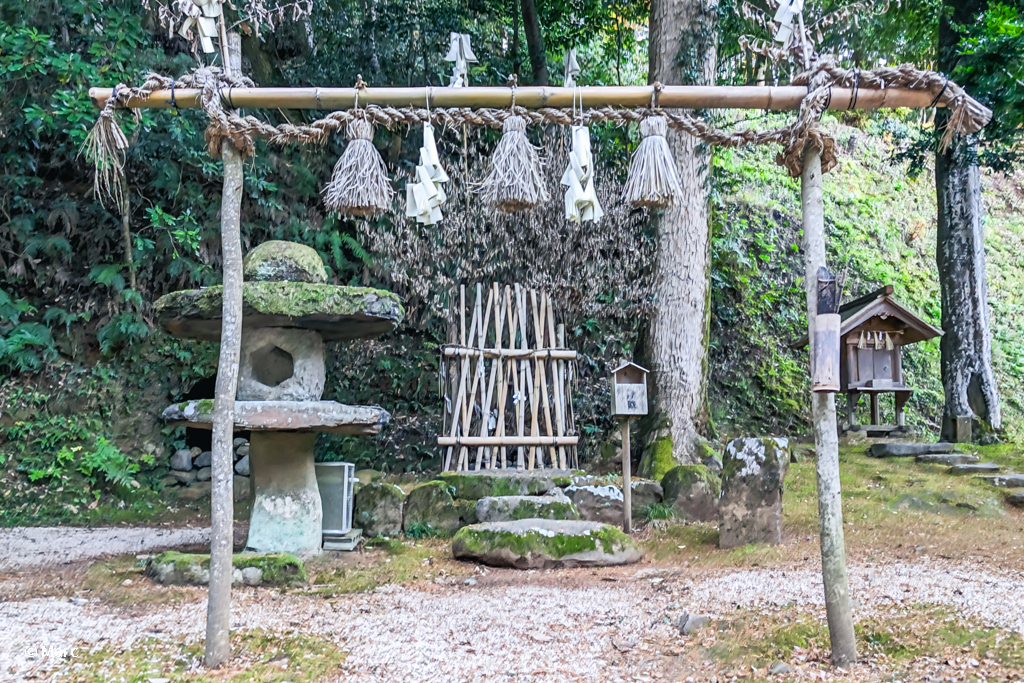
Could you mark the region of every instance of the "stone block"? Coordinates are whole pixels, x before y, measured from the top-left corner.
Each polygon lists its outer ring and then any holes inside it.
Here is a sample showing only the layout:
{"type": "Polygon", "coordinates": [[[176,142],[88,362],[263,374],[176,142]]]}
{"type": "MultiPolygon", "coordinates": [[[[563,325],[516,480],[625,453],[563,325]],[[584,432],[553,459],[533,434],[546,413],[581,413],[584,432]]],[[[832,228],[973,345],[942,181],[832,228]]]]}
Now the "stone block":
{"type": "Polygon", "coordinates": [[[574,520],[579,519],[579,513],[569,498],[562,493],[560,489],[556,489],[559,495],[539,496],[510,496],[482,498],[476,502],[475,509],[478,522],[501,522],[532,518],[547,519],[565,519],[574,520]]]}
{"type": "Polygon", "coordinates": [[[383,536],[395,536],[402,532],[403,511],[406,495],[400,488],[392,484],[377,482],[362,486],[356,494],[353,512],[353,526],[362,530],[365,537],[383,536]]]}
{"type": "Polygon", "coordinates": [[[641,479],[633,479],[631,482],[631,502],[632,514],[634,518],[642,517],[646,508],[652,505],[659,503],[663,500],[663,486],[656,481],[641,479]]]}
{"type": "Polygon", "coordinates": [[[179,498],[182,500],[192,501],[207,500],[210,498],[211,490],[211,482],[207,481],[203,482],[196,482],[185,488],[179,490],[179,498]]]}
{"type": "Polygon", "coordinates": [[[234,469],[237,474],[246,477],[250,475],[250,464],[249,455],[245,455],[235,464],[234,469]]]}
{"type": "Polygon", "coordinates": [[[509,567],[520,569],[536,569],[558,567],[622,565],[639,561],[643,555],[632,539],[614,526],[593,522],[569,520],[525,519],[514,521],[477,524],[465,527],[456,534],[452,544],[453,554],[456,558],[471,560],[494,566],[509,567]]]}
{"type": "Polygon", "coordinates": [[[322,396],[325,380],[324,343],[317,331],[288,328],[265,327],[246,331],[242,338],[236,398],[241,401],[319,401],[322,396]]]}
{"type": "Polygon", "coordinates": [[[882,443],[872,444],[869,450],[869,455],[879,458],[892,457],[914,457],[929,454],[948,454],[953,452],[955,447],[953,443],[939,442],[937,443],[882,443]]]}
{"type": "Polygon", "coordinates": [[[236,475],[233,478],[233,497],[235,501],[245,500],[251,496],[250,480],[249,477],[236,475]]]}
{"type": "Polygon", "coordinates": [[[420,485],[410,491],[405,500],[403,519],[403,530],[407,536],[431,536],[450,537],[464,525],[461,512],[451,494],[445,481],[432,481],[420,485]]]}
{"type": "Polygon", "coordinates": [[[622,525],[624,516],[624,499],[622,491],[617,485],[571,485],[564,490],[566,495],[570,498],[577,509],[582,520],[600,522],[613,525],[622,525]]]}
{"type": "Polygon", "coordinates": [[[719,547],[730,548],[753,543],[780,544],[782,539],[782,498],[783,484],[790,460],[788,439],[768,437],[764,438],[740,438],[732,440],[727,446],[723,460],[722,492],[719,502],[719,547]]]}
{"type": "Polygon", "coordinates": [[[211,481],[212,477],[212,467],[207,466],[199,469],[196,473],[196,480],[199,482],[211,481]]]}
{"type": "Polygon", "coordinates": [[[212,451],[203,451],[193,462],[193,467],[199,469],[211,466],[212,462],[212,451]]]}
{"type": "Polygon", "coordinates": [[[553,470],[549,469],[529,471],[495,469],[476,472],[446,472],[441,474],[441,480],[451,488],[452,496],[457,499],[476,500],[487,497],[523,495],[543,495],[560,485],[569,483],[572,472],[568,470],[553,470]]]}
{"type": "Polygon", "coordinates": [[[681,518],[701,522],[712,522],[718,520],[718,501],[721,490],[720,478],[704,465],[684,465],[671,469],[662,480],[665,502],[671,505],[676,515],[681,518]]]}
{"type": "Polygon", "coordinates": [[[185,485],[193,483],[196,479],[197,474],[195,470],[182,471],[176,470],[171,470],[169,475],[175,479],[177,483],[185,485]]]}

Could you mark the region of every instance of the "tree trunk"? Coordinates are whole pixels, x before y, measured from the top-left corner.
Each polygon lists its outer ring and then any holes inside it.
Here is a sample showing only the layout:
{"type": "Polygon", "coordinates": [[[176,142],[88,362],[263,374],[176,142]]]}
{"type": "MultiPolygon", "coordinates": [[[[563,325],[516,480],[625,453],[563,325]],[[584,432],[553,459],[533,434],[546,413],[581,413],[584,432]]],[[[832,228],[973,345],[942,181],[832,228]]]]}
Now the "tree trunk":
{"type": "MultiPolygon", "coordinates": [[[[852,666],[857,660],[856,641],[852,617],[846,561],[838,453],[838,432],[834,393],[811,393],[812,420],[815,439],[820,541],[823,581],[833,663],[840,667],[852,666]]],[[[821,161],[818,151],[807,147],[804,156],[801,183],[805,262],[805,288],[807,293],[809,349],[811,359],[815,359],[814,334],[817,311],[817,269],[827,266],[824,230],[821,161]]]]}
{"type": "MultiPolygon", "coordinates": [[[[212,437],[211,542],[205,653],[206,667],[219,667],[230,658],[230,624],[231,586],[233,570],[233,418],[241,340],[242,310],[242,254],[240,234],[240,207],[243,183],[243,167],[241,153],[227,140],[222,146],[221,153],[224,172],[221,212],[223,267],[222,331],[215,395],[212,437]]],[[[241,41],[237,33],[231,33],[228,40],[231,71],[240,71],[241,41]]]]}
{"type": "Polygon", "coordinates": [[[532,85],[539,86],[546,86],[549,82],[544,41],[536,6],[536,0],[521,0],[524,31],[527,43],[528,53],[532,71],[532,85]]]}
{"type": "MultiPolygon", "coordinates": [[[[688,134],[669,132],[669,142],[683,187],[683,197],[660,215],[653,215],[658,238],[654,286],[654,306],[644,350],[653,374],[652,391],[657,423],[648,438],[667,426],[671,431],[674,458],[679,462],[696,462],[695,449],[699,431],[707,420],[706,391],[707,365],[710,216],[708,178],[711,156],[709,147],[688,134]]],[[[714,84],[717,46],[716,8],[714,0],[653,0],[649,20],[649,80],[673,84],[714,84]]]]}
{"type": "MultiPolygon", "coordinates": [[[[957,440],[957,417],[971,417],[979,422],[975,437],[1001,428],[1000,406],[991,355],[991,335],[987,302],[982,198],[976,148],[972,139],[961,139],[945,154],[937,154],[935,167],[938,215],[936,258],[940,284],[942,313],[941,370],[945,399],[941,439],[957,440]]],[[[945,0],[946,8],[953,8],[952,18],[943,13],[939,27],[939,69],[947,74],[953,71],[958,61],[960,36],[952,25],[972,22],[976,13],[984,9],[985,2],[955,2],[945,0]]],[[[937,130],[948,122],[948,112],[944,108],[937,116],[937,130]]]]}
{"type": "Polygon", "coordinates": [[[513,32],[511,45],[512,63],[512,73],[518,75],[520,71],[521,65],[519,57],[519,33],[520,13],[519,0],[512,0],[512,18],[513,32]]]}

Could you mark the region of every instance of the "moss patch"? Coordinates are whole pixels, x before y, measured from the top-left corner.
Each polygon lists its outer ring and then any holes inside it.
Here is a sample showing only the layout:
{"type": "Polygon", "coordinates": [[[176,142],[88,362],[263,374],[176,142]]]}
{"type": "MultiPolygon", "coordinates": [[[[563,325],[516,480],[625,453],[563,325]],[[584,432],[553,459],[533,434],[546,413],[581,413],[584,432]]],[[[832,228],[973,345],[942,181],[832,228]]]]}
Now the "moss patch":
{"type": "Polygon", "coordinates": [[[663,436],[655,439],[646,450],[636,473],[638,477],[661,481],[665,474],[677,465],[673,457],[673,442],[671,436],[663,436]]]}
{"type": "MultiPolygon", "coordinates": [[[[462,518],[470,516],[469,506],[457,506],[447,482],[436,480],[418,485],[409,492],[405,502],[403,522],[403,532],[414,537],[427,537],[432,536],[449,537],[465,524],[462,518]]],[[[475,510],[471,513],[475,519],[475,510]]]]}
{"type": "MultiPolygon", "coordinates": [[[[261,570],[262,585],[287,587],[304,585],[308,583],[309,578],[303,563],[299,558],[287,553],[263,554],[242,553],[233,556],[233,567],[240,570],[250,567],[255,567],[261,570]]],[[[146,573],[153,577],[161,566],[169,565],[189,583],[202,583],[200,576],[209,570],[210,558],[209,554],[190,554],[173,551],[166,551],[155,556],[148,562],[146,573]]]]}
{"type": "Polygon", "coordinates": [[[482,556],[500,548],[505,548],[520,556],[532,554],[542,554],[556,559],[600,549],[606,553],[612,554],[624,548],[633,546],[633,541],[620,530],[609,525],[601,525],[600,528],[587,534],[561,534],[549,535],[537,530],[530,529],[523,532],[495,531],[485,528],[489,525],[476,525],[462,528],[453,539],[453,551],[456,557],[469,556],[482,556]]]}
{"type": "Polygon", "coordinates": [[[721,489],[721,481],[710,469],[703,465],[682,465],[669,470],[661,481],[664,491],[664,500],[673,502],[681,491],[687,489],[697,483],[703,483],[708,493],[715,497],[719,496],[721,489]]]}
{"type": "Polygon", "coordinates": [[[243,271],[244,281],[285,281],[323,284],[327,282],[327,274],[322,260],[315,250],[307,246],[293,242],[274,240],[260,244],[248,253],[243,262],[243,271]]]}
{"type": "MultiPolygon", "coordinates": [[[[441,474],[441,480],[451,489],[452,495],[455,499],[478,500],[482,498],[518,495],[540,495],[559,485],[554,478],[540,473],[529,475],[511,474],[507,475],[473,474],[446,472],[441,474]]],[[[570,482],[570,477],[560,475],[558,479],[564,480],[567,486],[570,482]]]]}

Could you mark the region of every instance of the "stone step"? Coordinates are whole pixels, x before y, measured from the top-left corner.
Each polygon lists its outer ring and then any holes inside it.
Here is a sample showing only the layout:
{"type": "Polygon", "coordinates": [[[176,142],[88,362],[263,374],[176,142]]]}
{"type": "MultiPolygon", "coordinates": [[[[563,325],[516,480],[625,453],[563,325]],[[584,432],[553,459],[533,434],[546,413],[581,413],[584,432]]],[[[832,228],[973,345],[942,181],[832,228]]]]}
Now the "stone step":
{"type": "Polygon", "coordinates": [[[993,476],[985,476],[980,478],[997,487],[1006,488],[1024,488],[1024,474],[1014,473],[1006,473],[993,476]]]}
{"type": "Polygon", "coordinates": [[[953,453],[947,454],[933,454],[917,455],[916,461],[924,464],[953,465],[973,464],[980,462],[980,458],[974,455],[953,453]]]}
{"type": "Polygon", "coordinates": [[[641,559],[642,553],[632,539],[615,527],[597,522],[569,520],[524,519],[515,521],[475,524],[462,528],[452,541],[453,557],[475,561],[490,565],[523,569],[536,569],[566,566],[602,566],[635,563],[641,559]]]}
{"type": "Polygon", "coordinates": [[[876,458],[897,457],[911,457],[928,454],[946,454],[954,452],[954,444],[946,442],[936,443],[882,443],[870,445],[869,455],[876,458]]]}
{"type": "Polygon", "coordinates": [[[499,496],[482,498],[477,501],[475,508],[477,521],[482,523],[493,522],[504,522],[527,518],[560,519],[576,520],[580,518],[580,514],[571,500],[559,489],[555,489],[556,495],[540,496],[499,496]]]}
{"type": "Polygon", "coordinates": [[[949,474],[959,475],[989,473],[995,473],[1000,471],[1000,466],[994,463],[986,462],[974,463],[955,465],[949,468],[949,474]]]}
{"type": "Polygon", "coordinates": [[[1020,508],[1024,508],[1024,489],[1020,489],[1009,493],[1006,497],[1006,502],[1011,505],[1020,508]]]}

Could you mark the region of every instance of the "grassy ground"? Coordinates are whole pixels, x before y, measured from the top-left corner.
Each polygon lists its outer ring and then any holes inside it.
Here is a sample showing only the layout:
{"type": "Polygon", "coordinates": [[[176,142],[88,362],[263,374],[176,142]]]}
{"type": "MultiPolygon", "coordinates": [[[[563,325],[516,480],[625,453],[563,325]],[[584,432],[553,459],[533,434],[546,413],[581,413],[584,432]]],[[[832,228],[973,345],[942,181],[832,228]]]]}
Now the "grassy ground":
{"type": "Polygon", "coordinates": [[[252,630],[232,634],[231,643],[233,656],[229,664],[218,670],[202,669],[202,643],[184,643],[181,639],[161,640],[150,638],[135,641],[128,650],[104,648],[75,660],[61,679],[84,683],[116,681],[127,683],[147,683],[160,679],[194,683],[210,683],[225,681],[271,683],[319,681],[336,674],[346,655],[332,642],[295,633],[284,635],[252,630]]]}

